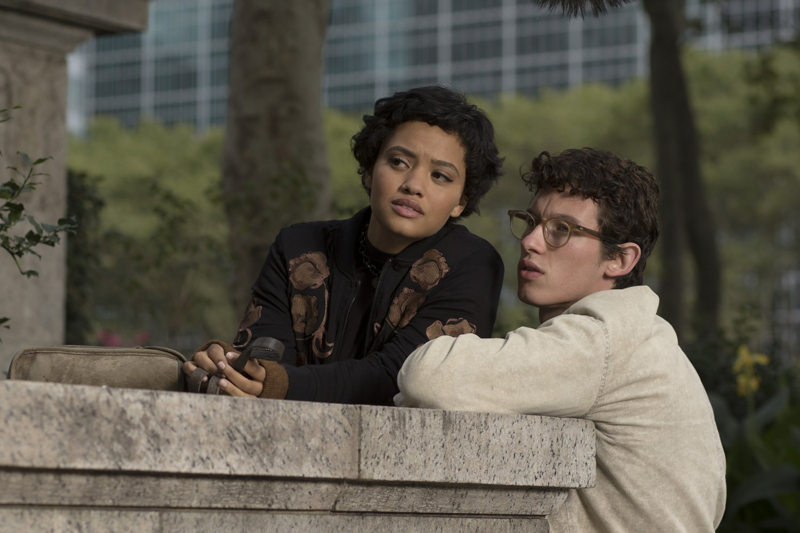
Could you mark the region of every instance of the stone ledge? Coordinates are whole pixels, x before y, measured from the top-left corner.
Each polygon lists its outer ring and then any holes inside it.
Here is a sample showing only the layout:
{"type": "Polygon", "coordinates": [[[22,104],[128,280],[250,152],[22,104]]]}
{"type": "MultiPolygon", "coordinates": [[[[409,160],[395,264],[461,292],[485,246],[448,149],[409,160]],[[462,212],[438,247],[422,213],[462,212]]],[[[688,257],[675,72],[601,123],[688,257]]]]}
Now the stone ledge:
{"type": "Polygon", "coordinates": [[[148,0],[0,0],[0,11],[5,10],[14,11],[32,16],[39,19],[46,19],[91,30],[98,34],[124,32],[143,31],[147,28],[148,14],[148,0]]]}
{"type": "Polygon", "coordinates": [[[546,521],[538,519],[475,517],[433,517],[421,515],[360,515],[317,513],[309,514],[287,513],[243,512],[216,513],[212,512],[173,512],[117,510],[1,508],[0,513],[0,532],[36,531],[42,533],[60,533],[66,531],[80,531],[84,533],[104,533],[111,531],[118,533],[218,533],[222,531],[340,533],[407,533],[411,531],[437,532],[452,531],[462,533],[546,533],[550,530],[546,521]]]}
{"type": "Polygon", "coordinates": [[[236,399],[229,397],[208,397],[183,393],[12,381],[0,381],[0,467],[23,467],[44,469],[220,475],[260,475],[323,479],[358,479],[358,409],[351,406],[323,406],[293,402],[236,399]]]}
{"type": "Polygon", "coordinates": [[[537,487],[586,487],[594,485],[595,432],[592,422],[536,416],[507,415],[398,408],[391,409],[363,406],[361,410],[361,438],[360,479],[367,480],[461,483],[537,487]]]}
{"type": "Polygon", "coordinates": [[[567,497],[566,489],[423,485],[413,484],[364,483],[343,481],[268,479],[252,477],[125,474],[116,473],[62,472],[31,470],[0,470],[0,505],[77,506],[116,507],[123,503],[128,508],[315,511],[342,512],[496,515],[542,517],[560,506],[567,497]]]}
{"type": "MultiPolygon", "coordinates": [[[[16,521],[21,508],[59,509],[53,520],[81,520],[77,508],[128,509],[139,513],[120,515],[122,525],[132,520],[144,528],[152,510],[159,511],[159,524],[197,511],[197,520],[219,525],[224,513],[237,514],[232,523],[245,528],[255,512],[280,529],[297,522],[299,530],[314,530],[314,523],[325,530],[338,531],[336,515],[347,515],[353,524],[384,529],[390,517],[403,513],[421,517],[457,517],[468,522],[441,522],[443,530],[518,531],[552,513],[566,500],[568,489],[592,486],[595,478],[595,435],[591,422],[557,418],[215,397],[181,393],[3,380],[0,384],[0,511],[16,521]]],[[[412,520],[407,527],[435,531],[439,526],[423,526],[412,520]]]]}
{"type": "Polygon", "coordinates": [[[592,486],[594,482],[594,428],[589,421],[532,416],[505,415],[218,397],[179,393],[3,380],[0,386],[0,467],[25,467],[46,469],[222,475],[249,475],[373,481],[572,488],[592,486]]]}

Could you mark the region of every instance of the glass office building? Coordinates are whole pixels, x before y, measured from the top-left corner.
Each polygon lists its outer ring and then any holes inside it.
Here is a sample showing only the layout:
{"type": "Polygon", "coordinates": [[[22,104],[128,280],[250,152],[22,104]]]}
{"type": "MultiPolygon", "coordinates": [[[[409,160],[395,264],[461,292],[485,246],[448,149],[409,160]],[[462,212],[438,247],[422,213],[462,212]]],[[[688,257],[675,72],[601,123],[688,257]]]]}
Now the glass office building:
{"type": "MultiPolygon", "coordinates": [[[[500,93],[535,94],[544,87],[559,89],[586,82],[616,83],[646,73],[649,36],[649,22],[638,3],[614,10],[602,17],[571,20],[535,7],[530,0],[330,0],[330,21],[326,41],[323,98],[325,105],[347,111],[368,110],[376,99],[402,89],[426,84],[445,83],[470,94],[491,97],[500,93]]],[[[98,38],[81,47],[70,58],[70,100],[69,127],[80,132],[93,115],[111,114],[130,126],[141,116],[150,116],[167,123],[189,122],[199,130],[225,122],[229,24],[233,0],[152,0],[149,27],[146,33],[98,38]]],[[[800,25],[800,0],[732,0],[719,4],[688,0],[688,15],[700,29],[694,37],[695,45],[709,49],[740,48],[754,49],[794,37],[800,25]]]]}

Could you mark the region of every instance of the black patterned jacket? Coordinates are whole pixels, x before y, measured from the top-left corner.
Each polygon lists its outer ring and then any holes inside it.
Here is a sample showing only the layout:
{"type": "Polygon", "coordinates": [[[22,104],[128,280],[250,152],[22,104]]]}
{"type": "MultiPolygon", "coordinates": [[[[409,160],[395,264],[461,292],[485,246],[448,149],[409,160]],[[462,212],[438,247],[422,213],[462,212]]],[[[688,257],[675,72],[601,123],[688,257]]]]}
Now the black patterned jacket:
{"type": "Polygon", "coordinates": [[[448,224],[436,234],[411,245],[384,265],[376,290],[370,315],[353,316],[349,313],[360,283],[354,278],[359,232],[370,218],[369,206],[348,220],[296,224],[280,232],[253,287],[253,298],[242,321],[234,346],[241,349],[255,338],[269,336],[279,339],[287,347],[281,362],[290,378],[286,399],[341,403],[390,404],[398,389],[396,383],[397,375],[407,356],[417,347],[438,336],[471,333],[484,337],[490,336],[494,323],[503,279],[503,263],[498,253],[488,242],[472,234],[462,225],[448,224]],[[342,353],[338,350],[347,320],[368,320],[369,325],[364,354],[342,353]]]}

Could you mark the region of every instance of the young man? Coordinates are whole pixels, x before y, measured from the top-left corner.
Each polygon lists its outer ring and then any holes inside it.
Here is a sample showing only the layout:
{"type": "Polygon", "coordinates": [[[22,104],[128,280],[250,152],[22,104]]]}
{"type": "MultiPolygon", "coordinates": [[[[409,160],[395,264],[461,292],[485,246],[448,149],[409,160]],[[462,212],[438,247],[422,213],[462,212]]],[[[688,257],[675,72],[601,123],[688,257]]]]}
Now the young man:
{"type": "Polygon", "coordinates": [[[563,506],[550,519],[551,532],[712,532],[721,521],[725,504],[725,460],[708,397],[695,371],[678,344],[674,329],[656,314],[659,298],[642,283],[645,263],[657,240],[657,184],[647,169],[603,151],[586,148],[550,156],[545,152],[533,161],[532,172],[524,178],[536,195],[526,211],[511,211],[512,230],[522,243],[518,270],[518,298],[539,308],[541,327],[522,327],[499,339],[481,339],[471,335],[437,339],[412,352],[400,372],[397,404],[402,406],[584,418],[595,422],[597,441],[597,478],[595,488],[572,490],[563,506]]]}
{"type": "Polygon", "coordinates": [[[503,262],[490,244],[452,222],[477,211],[478,203],[499,177],[502,163],[495,145],[493,128],[486,116],[462,95],[444,87],[422,87],[376,101],[373,115],[364,116],[365,127],[354,136],[352,146],[363,184],[369,194],[369,205],[349,220],[297,224],[280,232],[253,287],[253,297],[232,346],[220,341],[207,342],[183,368],[188,375],[220,374],[220,391],[235,396],[350,403],[390,404],[397,391],[396,376],[406,356],[418,346],[438,336],[468,333],[489,336],[494,323],[503,275],[503,262]],[[240,374],[229,365],[243,349],[259,337],[274,337],[286,346],[280,363],[250,360],[240,374]]]}

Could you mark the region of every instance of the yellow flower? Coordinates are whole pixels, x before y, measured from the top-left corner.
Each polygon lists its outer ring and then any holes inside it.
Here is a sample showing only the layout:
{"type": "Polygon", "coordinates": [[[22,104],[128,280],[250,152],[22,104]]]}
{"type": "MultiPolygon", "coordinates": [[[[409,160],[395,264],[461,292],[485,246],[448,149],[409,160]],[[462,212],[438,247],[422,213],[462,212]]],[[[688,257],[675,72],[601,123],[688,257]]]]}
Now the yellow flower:
{"type": "Polygon", "coordinates": [[[737,393],[741,396],[749,396],[753,394],[757,391],[760,384],[760,377],[756,376],[756,365],[765,366],[769,364],[769,359],[766,355],[758,353],[751,353],[747,346],[743,345],[738,348],[737,354],[737,358],[733,366],[733,371],[737,376],[737,393]]]}
{"type": "Polygon", "coordinates": [[[760,377],[756,376],[748,376],[744,374],[737,375],[737,394],[744,397],[755,393],[758,389],[760,382],[760,377]]]}
{"type": "Polygon", "coordinates": [[[760,365],[765,366],[769,364],[769,357],[764,354],[753,354],[753,359],[755,363],[760,365]]]}

